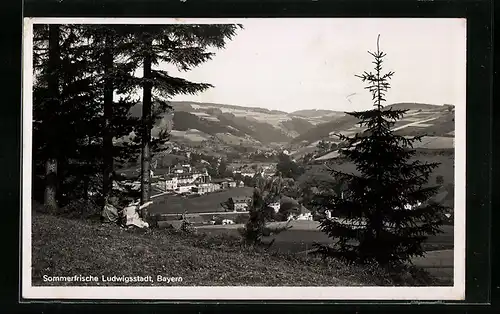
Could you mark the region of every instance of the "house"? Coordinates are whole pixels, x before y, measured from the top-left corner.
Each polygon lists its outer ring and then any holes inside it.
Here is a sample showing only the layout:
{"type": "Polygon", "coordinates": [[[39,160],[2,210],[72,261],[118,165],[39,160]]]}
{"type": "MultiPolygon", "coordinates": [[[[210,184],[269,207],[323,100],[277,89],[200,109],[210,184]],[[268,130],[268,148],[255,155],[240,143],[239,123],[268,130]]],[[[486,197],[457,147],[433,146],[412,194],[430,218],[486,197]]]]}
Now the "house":
{"type": "Polygon", "coordinates": [[[236,181],[232,180],[233,179],[228,179],[228,187],[231,188],[235,188],[237,185],[236,181]]]}
{"type": "Polygon", "coordinates": [[[298,203],[295,199],[288,197],[285,196],[281,198],[280,203],[280,209],[284,212],[288,212],[289,214],[287,218],[289,220],[313,220],[313,217],[311,211],[306,208],[302,205],[298,203]]]}
{"type": "Polygon", "coordinates": [[[295,211],[289,214],[288,219],[289,220],[307,220],[312,221],[313,219],[312,213],[308,209],[303,206],[301,206],[300,210],[297,212],[295,212],[295,211]]]}
{"type": "Polygon", "coordinates": [[[205,184],[210,182],[212,178],[208,174],[206,170],[202,171],[184,172],[184,168],[181,172],[175,172],[180,169],[176,169],[174,173],[170,173],[165,175],[165,190],[174,190],[180,186],[185,185],[192,184],[193,186],[199,184],[205,184]]]}
{"type": "Polygon", "coordinates": [[[404,209],[408,210],[412,210],[420,206],[421,205],[423,204],[421,202],[417,202],[417,203],[413,205],[409,204],[404,205],[404,209]]]}
{"type": "Polygon", "coordinates": [[[241,174],[243,177],[254,177],[256,173],[255,171],[249,170],[245,170],[247,171],[242,171],[241,174]]]}
{"type": "Polygon", "coordinates": [[[237,197],[233,197],[235,211],[248,211],[249,209],[250,198],[245,196],[239,196],[237,197]]]}
{"type": "Polygon", "coordinates": [[[254,169],[253,169],[247,165],[240,167],[239,169],[234,171],[235,174],[240,174],[244,177],[253,177],[258,173],[262,173],[263,171],[261,170],[257,171],[254,169]]]}
{"type": "Polygon", "coordinates": [[[177,188],[174,189],[174,192],[178,194],[182,194],[191,192],[193,187],[195,187],[195,185],[189,183],[185,183],[183,184],[179,184],[177,188]]]}
{"type": "Polygon", "coordinates": [[[270,177],[271,177],[275,175],[276,171],[271,169],[267,169],[265,170],[264,170],[262,174],[264,178],[265,177],[267,178],[270,177]]]}
{"type": "Polygon", "coordinates": [[[182,166],[178,164],[179,165],[176,165],[173,169],[173,173],[179,174],[184,173],[184,169],[185,170],[182,166]]]}
{"type": "Polygon", "coordinates": [[[178,177],[174,175],[167,175],[164,182],[165,182],[165,190],[175,190],[178,186],[179,184],[178,177]]]}
{"type": "Polygon", "coordinates": [[[237,184],[237,186],[241,188],[245,186],[243,181],[239,181],[237,184]]]}
{"type": "Polygon", "coordinates": [[[219,184],[222,190],[223,189],[234,188],[237,186],[236,181],[235,181],[231,178],[227,178],[223,179],[215,179],[211,181],[212,183],[219,184]]]}
{"type": "Polygon", "coordinates": [[[191,192],[198,194],[203,194],[215,192],[215,191],[220,190],[220,185],[213,183],[203,183],[199,184],[195,185],[197,186],[192,187],[191,192]]]}
{"type": "Polygon", "coordinates": [[[275,202],[270,204],[269,203],[269,207],[273,208],[274,212],[277,213],[279,212],[280,208],[280,202],[275,202]]]}

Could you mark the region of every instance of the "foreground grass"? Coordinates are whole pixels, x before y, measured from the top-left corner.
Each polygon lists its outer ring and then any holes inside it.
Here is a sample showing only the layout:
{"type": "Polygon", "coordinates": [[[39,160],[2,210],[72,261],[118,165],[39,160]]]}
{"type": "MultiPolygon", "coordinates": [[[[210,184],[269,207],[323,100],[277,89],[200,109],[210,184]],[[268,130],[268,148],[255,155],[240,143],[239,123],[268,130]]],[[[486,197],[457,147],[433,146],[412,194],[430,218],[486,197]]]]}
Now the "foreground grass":
{"type": "Polygon", "coordinates": [[[242,246],[239,239],[223,236],[192,235],[166,230],[123,229],[115,225],[57,217],[44,214],[34,213],[32,233],[32,280],[34,286],[47,285],[124,285],[123,283],[81,282],[44,282],[43,276],[72,276],[76,275],[89,276],[152,276],[155,280],[158,274],[167,277],[182,277],[182,281],[168,284],[154,280],[150,283],[131,283],[127,285],[139,285],[228,286],[364,286],[387,285],[433,285],[440,284],[421,271],[393,274],[379,270],[346,265],[336,261],[325,262],[318,259],[269,252],[259,249],[242,246]]]}

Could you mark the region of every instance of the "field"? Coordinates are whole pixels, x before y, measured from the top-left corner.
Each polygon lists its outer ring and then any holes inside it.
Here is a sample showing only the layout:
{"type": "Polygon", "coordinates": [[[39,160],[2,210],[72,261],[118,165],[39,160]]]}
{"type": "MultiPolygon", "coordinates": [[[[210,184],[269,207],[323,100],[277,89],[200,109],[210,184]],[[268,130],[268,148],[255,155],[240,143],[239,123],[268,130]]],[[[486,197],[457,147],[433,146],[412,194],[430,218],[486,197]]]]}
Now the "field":
{"type": "MultiPolygon", "coordinates": [[[[331,243],[330,239],[318,229],[319,222],[314,221],[295,221],[288,224],[293,227],[289,230],[270,237],[265,238],[269,241],[275,239],[276,250],[286,252],[297,253],[305,251],[312,248],[313,243],[319,243],[326,244],[331,243]]],[[[428,251],[444,250],[453,248],[453,226],[445,225],[442,228],[443,233],[429,238],[424,247],[428,251]]],[[[235,225],[219,226],[205,226],[197,228],[199,231],[211,234],[220,233],[224,233],[236,235],[239,228],[244,226],[236,224],[235,225]]],[[[286,223],[272,223],[268,225],[271,228],[287,224],[286,223]]]]}
{"type": "MultiPolygon", "coordinates": [[[[421,258],[415,258],[413,261],[415,265],[423,268],[444,281],[448,282],[452,282],[453,278],[453,256],[454,238],[453,234],[454,230],[453,226],[446,225],[442,227],[443,233],[430,237],[424,245],[424,248],[427,252],[425,257],[421,258]]],[[[318,223],[314,221],[296,221],[291,224],[292,228],[289,230],[270,237],[265,237],[264,241],[269,242],[275,239],[271,248],[276,251],[283,253],[290,253],[302,255],[306,255],[307,251],[313,249],[313,243],[328,244],[332,242],[326,235],[318,230],[318,223]]],[[[227,226],[207,226],[199,227],[198,230],[211,235],[220,234],[239,235],[238,229],[244,225],[229,225],[227,226]]],[[[271,223],[270,227],[274,226],[271,223]]]]}
{"type": "MultiPolygon", "coordinates": [[[[186,286],[382,286],[400,285],[405,286],[426,286],[443,284],[416,270],[412,270],[405,273],[388,273],[384,271],[367,267],[348,266],[337,261],[330,261],[326,264],[317,259],[267,252],[261,249],[242,246],[240,241],[226,237],[188,234],[159,229],[123,229],[116,225],[82,220],[76,220],[35,213],[32,217],[32,282],[34,286],[61,285],[99,286],[104,285],[125,285],[120,282],[113,283],[91,282],[43,282],[43,276],[72,276],[76,274],[84,276],[150,276],[154,278],[158,275],[182,277],[175,285],[186,286]],[[72,236],[67,236],[70,229],[72,236]]],[[[127,286],[152,286],[173,285],[153,280],[149,282],[130,282],[127,286]]]]}
{"type": "Polygon", "coordinates": [[[226,201],[231,197],[251,196],[253,192],[253,188],[247,187],[240,188],[233,188],[226,190],[222,190],[218,192],[211,193],[196,197],[192,197],[187,198],[175,195],[165,195],[155,198],[153,203],[148,210],[152,214],[183,214],[184,212],[191,213],[208,213],[222,211],[221,203],[226,201]]]}

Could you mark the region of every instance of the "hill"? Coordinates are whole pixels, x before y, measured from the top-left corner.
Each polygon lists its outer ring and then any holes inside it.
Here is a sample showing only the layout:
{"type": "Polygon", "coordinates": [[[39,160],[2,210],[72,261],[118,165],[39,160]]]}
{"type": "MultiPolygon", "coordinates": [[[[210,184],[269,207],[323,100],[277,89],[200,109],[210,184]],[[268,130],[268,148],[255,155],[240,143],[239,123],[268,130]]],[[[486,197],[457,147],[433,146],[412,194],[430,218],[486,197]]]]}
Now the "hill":
{"type": "Polygon", "coordinates": [[[338,113],[338,112],[330,110],[312,109],[306,109],[302,110],[298,110],[290,113],[292,115],[306,117],[316,117],[321,116],[334,114],[338,113]]]}
{"type": "MultiPolygon", "coordinates": [[[[388,108],[408,110],[404,118],[397,123],[394,128],[406,129],[400,132],[401,134],[408,135],[420,134],[425,133],[434,136],[451,136],[447,133],[454,131],[454,108],[449,106],[443,106],[415,103],[398,103],[386,107],[388,108]],[[411,127],[407,131],[406,127],[411,127]]],[[[345,115],[331,121],[319,124],[300,135],[294,138],[291,142],[295,144],[300,143],[313,143],[323,139],[336,140],[334,134],[339,133],[346,135],[351,135],[362,130],[357,126],[358,120],[351,116],[345,115]]]]}
{"type": "MultiPolygon", "coordinates": [[[[173,131],[188,132],[195,129],[199,134],[195,135],[173,132],[175,137],[194,142],[208,140],[216,141],[230,145],[249,144],[257,145],[275,143],[285,143],[309,130],[317,124],[332,120],[338,117],[339,113],[332,111],[319,111],[287,113],[282,111],[260,108],[211,103],[187,102],[171,102],[174,112],[165,114],[157,121],[153,134],[159,133],[158,128],[171,127],[173,131]]],[[[139,103],[129,111],[134,116],[141,116],[142,104],[139,103]]]]}
{"type": "MultiPolygon", "coordinates": [[[[327,110],[316,110],[312,109],[300,110],[289,113],[261,108],[247,107],[223,104],[191,102],[170,102],[175,111],[163,115],[157,120],[152,135],[158,134],[161,129],[170,129],[173,141],[192,147],[205,148],[210,148],[215,152],[227,152],[243,146],[257,148],[270,148],[278,146],[285,147],[292,152],[293,158],[300,158],[304,155],[315,151],[318,141],[325,140],[332,142],[338,142],[337,134],[352,135],[362,130],[357,124],[357,119],[342,112],[327,110]]],[[[420,135],[426,134],[433,137],[454,137],[454,107],[450,105],[436,105],[417,103],[398,103],[387,106],[387,108],[404,109],[408,110],[404,118],[396,123],[394,129],[398,134],[407,136],[420,135]]],[[[130,111],[132,115],[141,115],[141,104],[137,104],[130,111]]],[[[430,148],[439,148],[439,140],[433,142],[430,148]]]]}

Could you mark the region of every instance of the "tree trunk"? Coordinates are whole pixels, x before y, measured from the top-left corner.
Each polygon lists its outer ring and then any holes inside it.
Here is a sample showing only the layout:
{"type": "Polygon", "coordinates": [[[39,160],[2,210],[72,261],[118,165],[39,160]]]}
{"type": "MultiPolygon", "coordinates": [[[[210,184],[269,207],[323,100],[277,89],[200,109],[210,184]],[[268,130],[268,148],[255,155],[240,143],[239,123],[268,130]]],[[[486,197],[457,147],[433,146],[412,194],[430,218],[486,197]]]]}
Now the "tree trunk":
{"type": "MultiPolygon", "coordinates": [[[[150,153],[151,131],[152,86],[150,81],[151,77],[151,68],[152,62],[150,53],[152,49],[152,40],[148,39],[146,43],[146,54],[144,58],[144,71],[143,78],[145,79],[143,89],[142,127],[142,143],[141,166],[141,204],[148,202],[150,198],[150,188],[151,184],[150,179],[150,165],[151,157],[150,153]]],[[[143,208],[141,214],[143,219],[147,218],[147,208],[143,208]]]]}
{"type": "Polygon", "coordinates": [[[105,204],[112,188],[113,158],[113,134],[111,128],[111,121],[113,113],[113,90],[114,92],[113,80],[111,74],[113,67],[113,55],[112,48],[113,42],[110,34],[105,34],[105,47],[103,56],[104,70],[104,123],[103,146],[103,184],[102,188],[103,202],[105,204]]]}
{"type": "Polygon", "coordinates": [[[59,86],[58,71],[60,60],[59,32],[60,34],[59,26],[53,24],[49,26],[49,53],[48,70],[49,74],[48,83],[48,87],[50,96],[50,105],[52,108],[55,115],[51,117],[52,123],[52,127],[46,128],[47,132],[47,150],[48,156],[45,167],[45,183],[44,204],[49,211],[57,211],[57,186],[58,180],[57,176],[58,164],[57,156],[58,158],[57,138],[56,140],[57,132],[56,128],[58,124],[57,117],[59,102],[59,86]]]}

